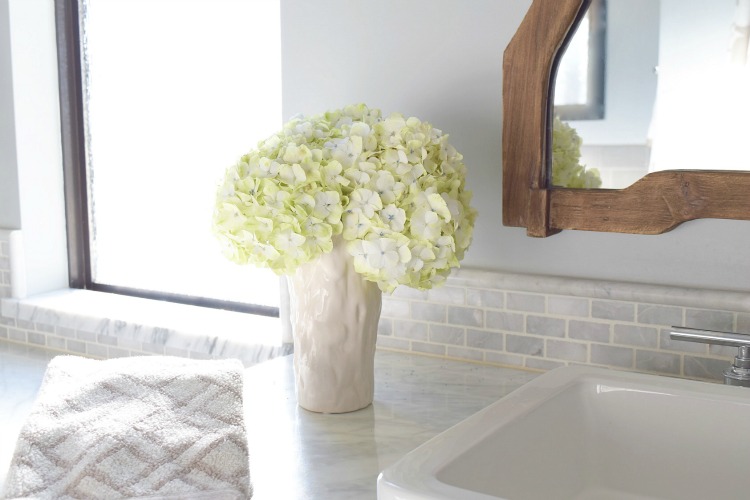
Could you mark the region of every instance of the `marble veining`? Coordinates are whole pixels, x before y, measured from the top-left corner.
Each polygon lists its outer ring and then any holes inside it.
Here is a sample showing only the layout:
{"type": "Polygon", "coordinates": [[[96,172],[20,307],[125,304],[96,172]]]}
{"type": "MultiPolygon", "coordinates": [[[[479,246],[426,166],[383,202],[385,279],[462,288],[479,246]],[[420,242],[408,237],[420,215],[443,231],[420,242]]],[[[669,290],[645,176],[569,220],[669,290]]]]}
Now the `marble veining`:
{"type": "Polygon", "coordinates": [[[24,422],[30,411],[42,381],[47,364],[55,355],[60,354],[52,351],[0,341],[0,492],[11,460],[17,436],[24,422]]]}
{"type": "MultiPolygon", "coordinates": [[[[108,357],[100,355],[101,345],[130,350],[137,354],[144,353],[168,354],[179,351],[202,357],[240,358],[247,366],[292,352],[291,346],[282,342],[281,323],[278,318],[260,316],[91,291],[70,289],[57,291],[23,299],[2,298],[0,312],[2,317],[11,318],[19,329],[44,330],[44,335],[38,343],[50,345],[62,343],[64,338],[87,343],[82,353],[98,357],[108,357]],[[54,337],[51,341],[43,337],[54,337]]],[[[77,344],[68,342],[68,351],[77,351],[77,344]]]]}
{"type": "MultiPolygon", "coordinates": [[[[373,405],[353,413],[330,415],[309,412],[296,405],[291,356],[279,357],[246,369],[244,399],[250,457],[251,475],[255,491],[254,500],[341,499],[376,499],[376,475],[405,454],[439,433],[504,396],[537,376],[532,372],[396,353],[377,351],[375,361],[375,396],[373,405]]],[[[47,363],[56,352],[0,342],[0,427],[2,435],[0,450],[0,482],[4,476],[17,434],[37,391],[47,363]]]]}
{"type": "Polygon", "coordinates": [[[245,399],[251,466],[256,500],[287,499],[376,499],[376,479],[379,472],[419,445],[534,378],[536,373],[426,357],[378,351],[375,360],[375,396],[373,405],[357,412],[335,415],[326,415],[309,412],[296,405],[291,357],[282,357],[247,369],[245,399]]]}

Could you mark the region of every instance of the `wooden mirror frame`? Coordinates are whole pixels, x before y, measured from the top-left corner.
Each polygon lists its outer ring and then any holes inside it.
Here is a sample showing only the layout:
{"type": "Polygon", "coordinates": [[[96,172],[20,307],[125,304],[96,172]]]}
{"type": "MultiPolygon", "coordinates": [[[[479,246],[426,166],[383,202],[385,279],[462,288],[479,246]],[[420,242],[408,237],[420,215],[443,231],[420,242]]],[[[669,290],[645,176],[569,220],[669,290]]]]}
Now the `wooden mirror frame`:
{"type": "Polygon", "coordinates": [[[553,80],[558,55],[584,14],[590,0],[533,0],[529,10],[504,53],[503,68],[503,224],[507,226],[526,227],[528,236],[545,237],[566,229],[643,234],[661,234],[686,221],[701,218],[716,218],[750,220],[750,172],[736,171],[672,170],[651,173],[625,189],[573,189],[551,186],[550,167],[553,80]]]}

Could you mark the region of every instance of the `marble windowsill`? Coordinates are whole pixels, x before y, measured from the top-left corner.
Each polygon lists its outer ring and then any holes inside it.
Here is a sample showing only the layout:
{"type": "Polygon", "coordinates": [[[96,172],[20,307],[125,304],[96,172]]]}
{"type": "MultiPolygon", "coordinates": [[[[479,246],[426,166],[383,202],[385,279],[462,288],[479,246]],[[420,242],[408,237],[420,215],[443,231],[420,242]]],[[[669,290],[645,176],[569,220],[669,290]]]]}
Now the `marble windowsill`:
{"type": "MultiPolygon", "coordinates": [[[[0,315],[15,320],[17,327],[41,327],[51,336],[70,337],[96,345],[107,345],[128,350],[134,353],[141,351],[151,354],[173,354],[197,357],[237,357],[249,365],[290,353],[290,345],[283,342],[281,321],[276,318],[194,306],[86,290],[66,289],[20,299],[7,298],[0,300],[0,315]]],[[[96,357],[112,357],[92,352],[81,352],[96,357]]]]}
{"type": "MultiPolygon", "coordinates": [[[[533,372],[390,352],[378,351],[375,358],[376,389],[374,405],[356,412],[337,415],[316,414],[299,408],[296,403],[291,356],[285,356],[245,369],[244,403],[250,456],[251,477],[255,491],[254,500],[324,499],[329,500],[376,499],[376,475],[404,455],[429,439],[499,399],[537,376],[533,372]]],[[[3,431],[0,449],[0,488],[11,457],[14,442],[40,384],[47,362],[55,354],[47,350],[27,347],[0,341],[0,427],[3,431]]]]}

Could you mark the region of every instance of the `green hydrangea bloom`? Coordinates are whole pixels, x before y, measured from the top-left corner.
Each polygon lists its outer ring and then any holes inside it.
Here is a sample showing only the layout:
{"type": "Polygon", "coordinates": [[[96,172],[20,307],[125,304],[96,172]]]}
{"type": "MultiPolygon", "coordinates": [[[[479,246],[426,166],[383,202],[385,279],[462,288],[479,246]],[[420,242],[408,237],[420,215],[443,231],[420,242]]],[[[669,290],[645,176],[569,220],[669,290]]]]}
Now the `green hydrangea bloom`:
{"type": "Polygon", "coordinates": [[[552,185],[571,188],[599,188],[602,183],[598,169],[588,168],[580,163],[580,149],[582,140],[574,128],[562,121],[556,116],[553,123],[552,170],[552,185]]]}
{"type": "Polygon", "coordinates": [[[471,193],[465,189],[465,167],[462,156],[448,142],[448,136],[426,122],[396,114],[383,118],[380,111],[359,104],[309,117],[295,117],[284,125],[281,131],[263,141],[227,170],[217,192],[213,226],[228,258],[236,262],[270,268],[278,274],[291,274],[301,265],[331,251],[334,236],[341,235],[353,260],[355,270],[387,292],[401,284],[425,290],[444,282],[451,269],[458,266],[470,244],[477,211],[470,205],[471,193]]]}

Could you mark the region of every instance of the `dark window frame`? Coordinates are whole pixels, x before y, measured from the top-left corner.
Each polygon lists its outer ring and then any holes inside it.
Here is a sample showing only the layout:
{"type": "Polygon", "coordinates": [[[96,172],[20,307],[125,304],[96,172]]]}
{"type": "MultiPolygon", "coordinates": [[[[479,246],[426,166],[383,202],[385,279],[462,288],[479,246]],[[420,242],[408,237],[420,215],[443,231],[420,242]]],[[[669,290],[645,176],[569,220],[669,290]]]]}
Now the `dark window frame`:
{"type": "Polygon", "coordinates": [[[59,81],[64,190],[66,218],[69,281],[70,287],[218,309],[275,317],[279,317],[279,308],[261,305],[111,285],[94,282],[91,261],[86,138],[83,71],[81,47],[80,10],[79,0],[55,0],[55,12],[59,81]]]}

